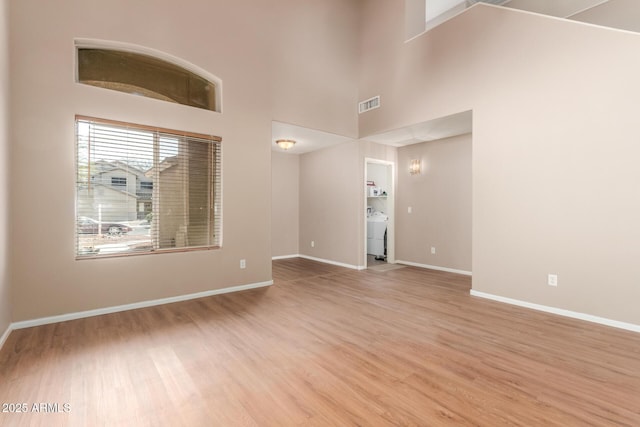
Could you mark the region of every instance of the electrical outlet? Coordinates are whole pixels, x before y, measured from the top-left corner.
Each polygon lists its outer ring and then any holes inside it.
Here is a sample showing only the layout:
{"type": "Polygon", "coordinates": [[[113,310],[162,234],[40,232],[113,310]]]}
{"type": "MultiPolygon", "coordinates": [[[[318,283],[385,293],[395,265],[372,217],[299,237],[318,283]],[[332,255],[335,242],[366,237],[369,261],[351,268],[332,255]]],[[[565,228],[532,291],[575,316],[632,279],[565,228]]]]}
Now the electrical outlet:
{"type": "Polygon", "coordinates": [[[436,254],[436,249],[435,247],[431,247],[431,254],[436,254]]]}
{"type": "Polygon", "coordinates": [[[240,262],[240,267],[241,269],[245,269],[246,267],[246,261],[245,259],[241,259],[240,262]]]}
{"type": "Polygon", "coordinates": [[[312,246],[310,247],[315,247],[315,241],[311,241],[310,245],[312,246]]]}
{"type": "Polygon", "coordinates": [[[548,285],[551,286],[557,287],[558,285],[558,276],[555,274],[549,274],[548,277],[548,285]]]}
{"type": "Polygon", "coordinates": [[[407,208],[408,214],[411,214],[412,212],[412,207],[410,206],[407,208]]]}

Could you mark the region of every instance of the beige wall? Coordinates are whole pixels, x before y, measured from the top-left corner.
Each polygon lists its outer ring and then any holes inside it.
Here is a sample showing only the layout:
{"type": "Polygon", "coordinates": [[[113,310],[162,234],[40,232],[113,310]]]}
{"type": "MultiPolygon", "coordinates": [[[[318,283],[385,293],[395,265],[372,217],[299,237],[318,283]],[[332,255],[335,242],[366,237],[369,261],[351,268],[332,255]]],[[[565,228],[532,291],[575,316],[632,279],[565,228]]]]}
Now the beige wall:
{"type": "MultiPolygon", "coordinates": [[[[360,0],[276,0],[263,7],[267,10],[261,19],[262,25],[275,32],[276,43],[269,49],[277,70],[273,80],[273,90],[274,120],[355,138],[358,134],[357,111],[358,94],[357,83],[359,76],[359,52],[360,0]]],[[[244,13],[258,14],[253,5],[244,13]]],[[[250,3],[261,3],[254,0],[244,1],[250,3]]],[[[235,41],[229,46],[235,50],[235,41]]],[[[228,2],[220,2],[227,7],[228,2]]]]}
{"type": "Polygon", "coordinates": [[[300,254],[351,265],[358,265],[358,216],[363,203],[359,195],[361,174],[358,168],[358,142],[354,141],[313,152],[300,155],[300,233],[299,248],[300,254]],[[315,246],[311,247],[311,241],[315,241],[315,246]]]}
{"type": "Polygon", "coordinates": [[[479,4],[416,40],[403,44],[403,10],[396,2],[373,0],[363,3],[363,70],[367,70],[361,81],[360,94],[381,93],[382,107],[360,116],[360,137],[473,108],[473,189],[472,218],[473,290],[640,325],[640,314],[636,303],[640,298],[640,244],[640,186],[640,171],[636,161],[640,154],[636,101],[640,93],[640,62],[635,54],[640,48],[640,35],[479,4]],[[548,287],[547,274],[558,274],[559,287],[548,287]]]}
{"type": "Polygon", "coordinates": [[[272,151],[271,158],[272,175],[271,184],[271,253],[272,257],[292,255],[298,254],[299,236],[299,155],[282,153],[272,151]]]}
{"type": "MultiPolygon", "coordinates": [[[[158,9],[151,0],[98,2],[23,0],[11,3],[11,139],[10,211],[0,214],[12,218],[11,256],[14,321],[103,307],[269,280],[271,276],[271,123],[272,119],[362,139],[372,134],[466,110],[474,110],[473,159],[473,288],[480,291],[638,324],[640,315],[633,302],[640,298],[638,258],[640,254],[640,209],[638,128],[634,101],[640,93],[640,63],[634,54],[640,47],[640,36],[480,4],[413,41],[404,44],[404,2],[327,0],[322,2],[283,0],[266,4],[249,0],[165,3],[158,9]],[[223,138],[224,196],[223,250],[85,261],[73,260],[74,176],[73,115],[80,114],[219,135],[223,138]],[[183,58],[220,77],[223,82],[223,115],[74,84],[74,37],[114,40],[150,47],[183,58]],[[355,101],[382,94],[382,107],[357,117],[355,101]],[[548,272],[560,275],[557,289],[545,285],[548,272]],[[247,270],[237,268],[240,258],[247,259],[247,270]]],[[[300,156],[300,253],[354,265],[364,265],[364,157],[395,159],[395,150],[360,141],[300,156]]],[[[7,303],[0,304],[0,328],[7,303]]],[[[8,293],[5,279],[1,280],[0,292],[8,293]]],[[[0,117],[7,117],[8,109],[0,106],[0,117]]]]}
{"type": "Polygon", "coordinates": [[[405,26],[405,39],[409,39],[425,31],[426,7],[426,2],[423,0],[404,0],[405,20],[404,22],[405,26]]]}
{"type": "Polygon", "coordinates": [[[153,0],[99,2],[74,0],[51,2],[24,0],[11,2],[11,36],[12,180],[15,184],[11,202],[13,236],[12,256],[14,295],[14,321],[105,307],[271,280],[271,120],[275,119],[344,134],[357,132],[354,103],[357,97],[357,57],[350,55],[357,50],[357,1],[331,0],[320,2],[282,0],[267,3],[245,0],[230,2],[219,0],[164,3],[159,8],[153,0]],[[223,142],[223,248],[219,250],[79,261],[74,260],[74,114],[100,117],[222,136],[223,142]],[[74,41],[76,37],[119,41],[153,48],[184,59],[218,76],[223,82],[223,114],[211,112],[74,83],[74,41]],[[239,270],[239,259],[247,259],[247,269],[239,270]],[[297,25],[301,31],[288,32],[297,25]],[[332,90],[326,90],[329,77],[332,90]]]}
{"type": "Polygon", "coordinates": [[[396,148],[365,141],[355,141],[348,143],[301,155],[300,160],[300,231],[299,250],[300,254],[344,264],[354,267],[363,267],[365,260],[365,181],[365,158],[391,161],[395,161],[396,148]],[[311,247],[311,241],[315,241],[315,247],[311,247]]]}
{"type": "Polygon", "coordinates": [[[399,189],[396,200],[397,211],[396,218],[396,259],[416,263],[467,271],[471,271],[471,219],[472,185],[471,171],[472,135],[468,134],[460,136],[406,146],[398,149],[398,185],[399,189]],[[408,169],[411,159],[419,159],[422,163],[422,173],[410,176],[408,169]],[[431,247],[436,247],[436,253],[431,255],[431,247]],[[408,214],[408,207],[412,207],[412,213],[408,214]]]}
{"type": "Polygon", "coordinates": [[[10,227],[8,222],[9,218],[9,197],[10,179],[8,158],[9,154],[9,78],[8,59],[9,55],[8,46],[8,25],[7,16],[8,0],[0,0],[0,337],[7,329],[12,321],[9,269],[9,243],[10,227]]]}

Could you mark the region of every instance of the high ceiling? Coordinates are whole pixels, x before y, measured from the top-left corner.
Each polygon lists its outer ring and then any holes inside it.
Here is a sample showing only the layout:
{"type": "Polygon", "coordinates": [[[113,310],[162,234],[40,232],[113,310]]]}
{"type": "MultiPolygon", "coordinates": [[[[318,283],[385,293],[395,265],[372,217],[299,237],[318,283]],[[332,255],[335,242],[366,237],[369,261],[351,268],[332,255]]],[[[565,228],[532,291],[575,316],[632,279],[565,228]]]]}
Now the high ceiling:
{"type": "Polygon", "coordinates": [[[607,2],[602,0],[509,0],[503,4],[505,7],[528,11],[563,18],[569,18],[574,15],[607,2]]]}
{"type": "Polygon", "coordinates": [[[401,128],[363,138],[368,141],[399,147],[417,143],[442,139],[472,132],[472,111],[463,112],[443,117],[401,128]]]}
{"type": "Polygon", "coordinates": [[[640,32],[640,1],[636,0],[425,0],[425,14],[426,28],[430,29],[453,17],[467,8],[477,3],[486,3],[513,9],[542,14],[564,19],[567,19],[636,32],[640,32]]]}
{"type": "Polygon", "coordinates": [[[276,145],[275,141],[279,139],[291,139],[296,141],[295,145],[286,151],[286,153],[295,154],[301,154],[309,152],[354,140],[354,139],[339,135],[280,122],[272,121],[272,151],[284,152],[281,148],[276,145]]]}
{"type": "MultiPolygon", "coordinates": [[[[640,1],[636,0],[506,0],[501,5],[505,7],[567,19],[636,32],[640,32],[640,1]]],[[[449,0],[455,3],[459,0],[449,0]]],[[[426,0],[428,5],[430,0],[426,0]]]]}
{"type": "MultiPolygon", "coordinates": [[[[597,25],[640,33],[640,0],[487,0],[483,1],[473,0],[426,0],[427,10],[430,3],[446,20],[453,15],[447,15],[448,10],[455,9],[455,14],[459,13],[459,9],[479,2],[490,3],[504,7],[597,25]]],[[[401,146],[459,135],[471,132],[472,120],[470,111],[468,111],[417,124],[401,129],[392,130],[381,134],[366,136],[364,140],[395,146],[401,146]]],[[[298,144],[287,152],[299,154],[354,140],[346,137],[283,123],[273,122],[273,140],[292,138],[297,140],[298,144]]],[[[273,150],[281,150],[273,142],[273,150]]],[[[438,22],[442,22],[442,17],[435,17],[438,22]]]]}
{"type": "MultiPolygon", "coordinates": [[[[398,147],[409,145],[421,142],[431,141],[466,134],[472,132],[472,111],[458,113],[405,127],[366,137],[362,140],[398,147]]],[[[278,139],[292,139],[296,140],[295,146],[285,152],[292,154],[301,154],[309,152],[354,140],[354,139],[284,123],[273,121],[272,126],[272,151],[283,151],[274,143],[278,139]]]]}

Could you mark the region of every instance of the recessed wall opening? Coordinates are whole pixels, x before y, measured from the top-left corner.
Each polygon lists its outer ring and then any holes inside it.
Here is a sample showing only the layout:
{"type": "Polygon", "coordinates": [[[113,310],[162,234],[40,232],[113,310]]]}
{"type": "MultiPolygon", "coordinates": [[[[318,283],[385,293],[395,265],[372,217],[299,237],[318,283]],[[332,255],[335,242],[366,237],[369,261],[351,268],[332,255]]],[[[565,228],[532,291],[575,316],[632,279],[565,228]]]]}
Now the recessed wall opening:
{"type": "Polygon", "coordinates": [[[79,83],[179,104],[221,113],[220,96],[220,83],[214,78],[181,61],[172,61],[168,55],[142,48],[120,48],[116,46],[110,46],[76,43],[77,63],[76,81],[79,83]]]}
{"type": "Polygon", "coordinates": [[[390,185],[379,178],[381,174],[376,172],[377,164],[366,158],[365,231],[366,265],[371,268],[372,257],[368,254],[378,255],[384,247],[384,241],[376,242],[372,239],[383,239],[385,226],[375,221],[388,221],[386,248],[387,262],[471,275],[472,261],[472,223],[471,216],[472,194],[472,111],[465,111],[366,137],[368,141],[397,147],[395,162],[395,182],[390,185]],[[376,212],[381,212],[375,217],[370,216],[376,212]],[[385,202],[391,196],[393,201],[385,202]]]}
{"type": "Polygon", "coordinates": [[[393,162],[367,158],[365,162],[365,234],[365,246],[364,262],[365,267],[370,268],[375,265],[395,262],[394,245],[394,218],[395,196],[395,174],[393,162]]]}

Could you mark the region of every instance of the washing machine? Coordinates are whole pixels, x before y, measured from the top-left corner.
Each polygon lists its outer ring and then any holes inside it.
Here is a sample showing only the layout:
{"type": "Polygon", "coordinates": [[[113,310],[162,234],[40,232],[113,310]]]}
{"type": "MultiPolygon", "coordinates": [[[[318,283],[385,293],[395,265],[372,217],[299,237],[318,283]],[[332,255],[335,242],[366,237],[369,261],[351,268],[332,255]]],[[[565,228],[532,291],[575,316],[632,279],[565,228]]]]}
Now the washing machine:
{"type": "Polygon", "coordinates": [[[387,216],[379,216],[373,215],[367,218],[367,253],[371,255],[380,256],[385,256],[385,235],[387,227],[387,216]]]}

